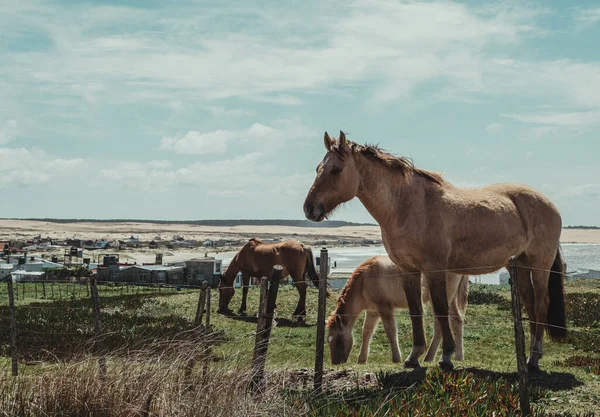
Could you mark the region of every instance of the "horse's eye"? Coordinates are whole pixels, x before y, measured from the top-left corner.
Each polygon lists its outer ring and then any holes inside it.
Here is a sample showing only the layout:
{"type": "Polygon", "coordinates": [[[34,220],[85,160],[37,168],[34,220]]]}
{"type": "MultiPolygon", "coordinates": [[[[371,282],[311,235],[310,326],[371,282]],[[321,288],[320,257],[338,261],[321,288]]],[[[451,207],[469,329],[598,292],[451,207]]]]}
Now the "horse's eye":
{"type": "Polygon", "coordinates": [[[332,168],[331,173],[332,175],[336,175],[342,172],[342,168],[337,167],[333,167],[335,168],[332,168]]]}

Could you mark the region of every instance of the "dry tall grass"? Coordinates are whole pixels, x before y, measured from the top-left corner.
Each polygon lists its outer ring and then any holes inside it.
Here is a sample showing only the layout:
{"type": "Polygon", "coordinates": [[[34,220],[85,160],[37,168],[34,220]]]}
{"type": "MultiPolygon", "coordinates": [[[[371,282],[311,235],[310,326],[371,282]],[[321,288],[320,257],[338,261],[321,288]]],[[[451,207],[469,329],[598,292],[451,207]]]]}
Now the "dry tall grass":
{"type": "Polygon", "coordinates": [[[203,345],[200,340],[197,344],[186,342],[182,344],[171,342],[161,355],[150,355],[146,352],[130,353],[125,359],[122,353],[108,358],[108,372],[105,380],[101,381],[97,359],[91,357],[78,362],[53,365],[43,372],[30,370],[23,375],[15,378],[5,374],[0,377],[0,416],[47,417],[53,416],[119,417],[132,416],[260,416],[279,415],[283,404],[282,396],[273,389],[264,393],[260,400],[253,399],[248,387],[251,376],[248,369],[215,367],[210,367],[206,375],[202,375],[202,362],[198,362],[193,372],[187,377],[186,370],[189,359],[203,357],[198,347],[203,345]]]}

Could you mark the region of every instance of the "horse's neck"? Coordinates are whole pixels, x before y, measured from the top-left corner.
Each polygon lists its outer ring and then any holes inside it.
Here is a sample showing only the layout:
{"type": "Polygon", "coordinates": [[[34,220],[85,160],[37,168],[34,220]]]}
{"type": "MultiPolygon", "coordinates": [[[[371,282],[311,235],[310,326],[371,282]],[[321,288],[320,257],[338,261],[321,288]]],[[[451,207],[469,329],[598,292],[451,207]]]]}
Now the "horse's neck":
{"type": "Polygon", "coordinates": [[[355,287],[349,287],[345,293],[343,294],[345,302],[338,307],[336,312],[340,317],[344,326],[352,328],[358,319],[360,314],[364,309],[359,288],[355,287]]]}
{"type": "MultiPolygon", "coordinates": [[[[382,228],[389,223],[391,219],[402,222],[403,218],[410,216],[410,210],[406,209],[412,205],[412,199],[416,198],[415,194],[412,192],[413,182],[406,178],[400,173],[381,165],[368,160],[363,156],[358,156],[357,165],[361,178],[361,182],[357,194],[357,196],[365,207],[382,228]]],[[[406,175],[413,175],[411,172],[406,175]]]]}
{"type": "Polygon", "coordinates": [[[238,258],[237,256],[232,259],[232,260],[223,274],[223,276],[225,279],[226,284],[232,284],[235,279],[235,278],[240,271],[240,267],[239,265],[238,258]]]}

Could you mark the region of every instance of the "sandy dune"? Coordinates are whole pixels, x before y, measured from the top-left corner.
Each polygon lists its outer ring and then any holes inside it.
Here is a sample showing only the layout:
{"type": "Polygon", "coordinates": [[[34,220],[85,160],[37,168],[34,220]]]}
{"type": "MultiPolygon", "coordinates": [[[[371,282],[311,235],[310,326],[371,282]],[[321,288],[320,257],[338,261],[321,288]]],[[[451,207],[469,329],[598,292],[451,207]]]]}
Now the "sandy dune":
{"type": "MultiPolygon", "coordinates": [[[[179,235],[187,239],[202,240],[215,239],[244,239],[252,237],[264,238],[277,237],[284,239],[295,239],[304,240],[358,238],[376,240],[381,238],[379,227],[375,226],[347,226],[335,228],[316,228],[273,226],[237,226],[233,227],[201,226],[178,224],[126,223],[55,223],[40,221],[10,220],[0,220],[0,240],[15,239],[29,239],[38,234],[62,240],[67,238],[98,239],[126,239],[133,235],[144,241],[149,241],[158,236],[169,241],[175,235],[179,235]]],[[[600,243],[600,229],[564,229],[561,238],[561,242],[590,243],[600,243]]]]}

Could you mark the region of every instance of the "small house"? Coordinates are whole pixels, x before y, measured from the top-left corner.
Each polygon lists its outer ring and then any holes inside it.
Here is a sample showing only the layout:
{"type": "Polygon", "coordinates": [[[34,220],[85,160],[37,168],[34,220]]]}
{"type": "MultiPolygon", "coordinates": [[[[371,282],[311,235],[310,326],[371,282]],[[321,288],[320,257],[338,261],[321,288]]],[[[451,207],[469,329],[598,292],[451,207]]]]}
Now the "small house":
{"type": "Polygon", "coordinates": [[[134,283],[163,284],[179,284],[183,282],[184,274],[182,267],[175,266],[153,265],[135,265],[126,267],[120,269],[117,281],[120,282],[134,283]]]}
{"type": "Polygon", "coordinates": [[[219,281],[219,276],[222,272],[222,260],[211,257],[201,257],[199,258],[195,258],[188,260],[174,263],[173,265],[183,267],[185,268],[186,278],[186,282],[190,285],[200,285],[205,279],[212,288],[217,288],[219,281]]]}

